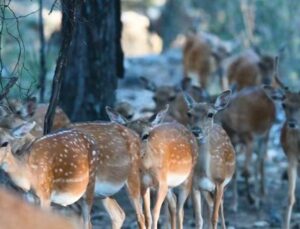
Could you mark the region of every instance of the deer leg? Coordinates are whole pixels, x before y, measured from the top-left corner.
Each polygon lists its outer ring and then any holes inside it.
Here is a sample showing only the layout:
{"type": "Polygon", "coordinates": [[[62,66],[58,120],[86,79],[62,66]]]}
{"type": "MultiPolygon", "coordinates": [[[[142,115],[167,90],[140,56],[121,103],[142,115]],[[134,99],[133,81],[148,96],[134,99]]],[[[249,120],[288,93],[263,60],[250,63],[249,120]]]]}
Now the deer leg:
{"type": "Polygon", "coordinates": [[[204,217],[204,228],[211,228],[211,214],[213,209],[214,203],[213,196],[213,192],[203,192],[203,197],[204,195],[206,202],[205,200],[204,205],[206,209],[207,210],[203,211],[204,217]]]}
{"type": "Polygon", "coordinates": [[[47,209],[48,210],[50,208],[51,204],[50,198],[46,198],[42,197],[42,199],[40,196],[40,205],[43,209],[47,209]]]}
{"type": "Polygon", "coordinates": [[[174,193],[170,190],[169,190],[167,194],[167,202],[168,200],[167,204],[170,215],[170,224],[172,229],[176,229],[176,204],[177,206],[176,201],[176,197],[174,193]]]}
{"type": "Polygon", "coordinates": [[[222,224],[222,229],[226,229],[226,225],[224,213],[224,202],[222,199],[220,207],[220,212],[222,224]]]}
{"type": "Polygon", "coordinates": [[[190,176],[180,187],[179,195],[178,200],[178,206],[177,210],[178,218],[178,228],[181,229],[183,228],[184,212],[184,205],[190,193],[192,186],[192,176],[190,176]]]}
{"type": "Polygon", "coordinates": [[[167,194],[168,190],[168,188],[166,184],[164,183],[160,183],[158,187],[157,195],[156,200],[155,207],[154,205],[153,211],[153,215],[152,213],[153,219],[153,229],[157,229],[158,221],[160,214],[161,207],[164,200],[167,194]]]}
{"type": "Polygon", "coordinates": [[[234,173],[233,178],[233,203],[231,208],[233,212],[237,212],[238,206],[238,197],[237,182],[237,169],[234,173]]]}
{"type": "Polygon", "coordinates": [[[252,205],[255,201],[254,197],[251,195],[250,188],[249,177],[250,179],[250,172],[249,165],[252,159],[253,146],[253,142],[251,138],[247,138],[246,141],[246,152],[244,166],[243,176],[245,177],[246,188],[248,200],[252,205]]]}
{"type": "Polygon", "coordinates": [[[288,206],[286,210],[285,220],[284,224],[285,224],[283,228],[290,228],[290,224],[293,206],[295,203],[295,193],[297,174],[297,158],[296,158],[292,160],[289,160],[288,173],[288,182],[289,186],[288,195],[288,206]]]}
{"type": "Polygon", "coordinates": [[[260,178],[260,192],[261,196],[265,196],[265,175],[264,164],[267,152],[267,146],[269,135],[270,134],[266,134],[259,142],[260,142],[259,146],[260,150],[259,157],[259,169],[261,177],[260,178]]]}
{"type": "Polygon", "coordinates": [[[195,222],[196,220],[195,225],[197,229],[202,229],[203,227],[202,209],[201,202],[201,193],[199,189],[194,189],[193,187],[192,191],[192,195],[194,208],[195,222]]]}
{"type": "Polygon", "coordinates": [[[223,190],[224,192],[223,184],[216,184],[216,186],[214,198],[214,202],[212,218],[212,223],[213,229],[217,229],[218,218],[219,216],[219,211],[223,196],[223,190]]]}
{"type": "MultiPolygon", "coordinates": [[[[81,208],[83,220],[85,227],[91,229],[92,227],[90,215],[93,203],[94,198],[95,180],[95,175],[91,175],[85,194],[82,199],[81,202],[81,208]]],[[[91,174],[95,174],[93,171],[91,174]]]]}
{"type": "Polygon", "coordinates": [[[92,225],[90,219],[90,210],[91,210],[89,205],[86,199],[86,197],[82,197],[84,198],[81,198],[80,202],[81,212],[83,218],[84,228],[87,229],[91,229],[92,227],[92,225]]]}
{"type": "Polygon", "coordinates": [[[129,198],[135,210],[136,214],[136,216],[139,228],[141,229],[145,229],[146,228],[145,221],[145,217],[144,217],[142,205],[141,200],[141,187],[139,179],[135,178],[137,177],[133,175],[129,175],[128,181],[127,184],[127,190],[129,194],[129,198]]]}
{"type": "Polygon", "coordinates": [[[150,229],[151,229],[152,225],[152,216],[151,212],[150,195],[150,190],[148,187],[147,189],[143,195],[144,209],[145,219],[147,228],[150,229]]]}
{"type": "Polygon", "coordinates": [[[117,201],[111,198],[108,197],[101,200],[103,205],[105,209],[109,215],[111,220],[112,226],[113,229],[117,229],[121,228],[125,219],[125,214],[122,208],[118,205],[117,201]]]}

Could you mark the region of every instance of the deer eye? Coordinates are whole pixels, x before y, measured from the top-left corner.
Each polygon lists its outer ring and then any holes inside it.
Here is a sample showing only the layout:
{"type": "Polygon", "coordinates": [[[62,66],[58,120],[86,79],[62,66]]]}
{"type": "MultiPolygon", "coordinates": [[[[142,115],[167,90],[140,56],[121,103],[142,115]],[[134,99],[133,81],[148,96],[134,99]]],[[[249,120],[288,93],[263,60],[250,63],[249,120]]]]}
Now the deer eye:
{"type": "Polygon", "coordinates": [[[207,116],[208,118],[212,118],[214,114],[211,112],[209,112],[207,116]]]}
{"type": "Polygon", "coordinates": [[[286,104],[284,103],[282,103],[282,108],[285,109],[286,109],[286,104]]]}

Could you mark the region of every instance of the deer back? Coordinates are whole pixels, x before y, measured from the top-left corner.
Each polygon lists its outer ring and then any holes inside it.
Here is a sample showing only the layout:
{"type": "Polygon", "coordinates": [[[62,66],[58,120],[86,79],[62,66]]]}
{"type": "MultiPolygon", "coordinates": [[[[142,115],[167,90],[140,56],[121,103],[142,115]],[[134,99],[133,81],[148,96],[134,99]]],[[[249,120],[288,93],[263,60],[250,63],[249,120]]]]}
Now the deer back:
{"type": "Polygon", "coordinates": [[[241,90],[241,89],[246,87],[255,86],[263,83],[270,84],[272,77],[273,70],[274,66],[272,57],[266,55],[261,57],[252,50],[249,50],[239,56],[229,65],[227,75],[229,84],[236,84],[237,90],[241,90]]]}
{"type": "Polygon", "coordinates": [[[104,180],[114,181],[115,183],[124,182],[127,178],[129,172],[133,163],[139,163],[140,147],[139,136],[129,129],[124,126],[120,125],[116,123],[94,122],[88,123],[80,123],[72,125],[69,127],[84,131],[93,136],[97,145],[102,152],[100,156],[99,167],[97,175],[97,179],[104,180]]]}
{"type": "MultiPolygon", "coordinates": [[[[85,191],[90,179],[96,174],[96,165],[100,159],[98,148],[95,146],[93,138],[85,133],[75,130],[66,130],[42,137],[36,140],[24,154],[27,155],[28,165],[30,168],[32,174],[38,174],[35,181],[33,183],[33,187],[37,192],[51,192],[51,190],[58,193],[62,192],[67,193],[79,199],[85,191]]],[[[64,203],[61,205],[69,205],[64,203]]]]}
{"type": "Polygon", "coordinates": [[[276,112],[274,102],[267,96],[262,88],[258,87],[254,87],[252,88],[246,88],[241,91],[237,93],[232,97],[231,102],[227,108],[219,113],[217,119],[222,119],[222,125],[227,129],[231,130],[237,133],[244,134],[251,133],[262,134],[269,130],[275,120],[275,114],[276,112]]]}
{"type": "Polygon", "coordinates": [[[143,141],[143,156],[142,158],[145,169],[155,168],[164,169],[167,174],[173,174],[190,173],[196,161],[197,155],[197,144],[195,138],[185,127],[180,124],[176,123],[164,123],[155,127],[150,131],[148,139],[145,141],[143,141]]]}

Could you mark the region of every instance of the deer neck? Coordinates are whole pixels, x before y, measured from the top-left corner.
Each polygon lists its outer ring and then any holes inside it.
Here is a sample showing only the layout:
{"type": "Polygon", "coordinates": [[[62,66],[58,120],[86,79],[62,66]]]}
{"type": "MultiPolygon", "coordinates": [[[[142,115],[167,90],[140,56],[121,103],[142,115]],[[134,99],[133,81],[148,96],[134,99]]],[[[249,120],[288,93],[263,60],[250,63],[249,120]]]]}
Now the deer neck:
{"type": "Polygon", "coordinates": [[[28,165],[28,156],[27,154],[20,156],[16,156],[11,154],[10,162],[5,165],[4,168],[5,173],[6,171],[14,183],[25,191],[29,191],[31,187],[31,181],[34,176],[31,173],[30,168],[28,165]]]}
{"type": "Polygon", "coordinates": [[[204,137],[202,138],[207,139],[210,133],[212,128],[213,128],[213,118],[212,120],[211,118],[203,122],[203,124],[201,126],[203,133],[204,137]]]}

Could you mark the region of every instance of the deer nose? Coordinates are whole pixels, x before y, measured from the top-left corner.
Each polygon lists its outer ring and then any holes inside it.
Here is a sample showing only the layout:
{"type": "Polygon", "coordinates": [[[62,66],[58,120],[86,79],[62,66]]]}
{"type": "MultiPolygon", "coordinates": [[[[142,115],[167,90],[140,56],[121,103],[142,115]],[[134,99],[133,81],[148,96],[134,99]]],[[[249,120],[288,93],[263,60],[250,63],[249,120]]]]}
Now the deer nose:
{"type": "Polygon", "coordinates": [[[202,135],[203,132],[201,128],[199,127],[193,127],[191,130],[194,135],[194,136],[198,138],[201,134],[202,135]]]}
{"type": "Polygon", "coordinates": [[[143,133],[141,137],[142,140],[147,140],[149,136],[149,133],[143,133]]]}

